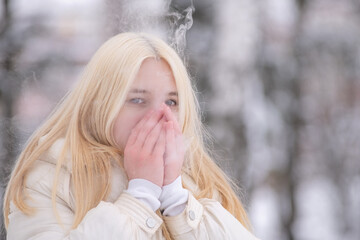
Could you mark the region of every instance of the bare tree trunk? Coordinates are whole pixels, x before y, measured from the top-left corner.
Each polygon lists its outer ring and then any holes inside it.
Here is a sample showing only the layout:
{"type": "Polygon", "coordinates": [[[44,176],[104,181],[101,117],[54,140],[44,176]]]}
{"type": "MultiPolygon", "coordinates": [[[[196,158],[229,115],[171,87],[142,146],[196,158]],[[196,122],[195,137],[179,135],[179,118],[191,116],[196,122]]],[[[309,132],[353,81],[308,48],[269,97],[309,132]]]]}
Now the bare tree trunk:
{"type": "MultiPolygon", "coordinates": [[[[303,17],[306,4],[306,0],[297,0],[298,16],[293,28],[293,32],[291,41],[287,46],[289,54],[286,57],[286,61],[295,71],[286,72],[286,66],[278,66],[269,60],[263,60],[261,52],[259,55],[259,63],[260,74],[265,86],[265,96],[273,102],[277,100],[272,98],[276,95],[275,91],[281,89],[288,94],[290,101],[287,107],[279,108],[284,124],[284,129],[286,141],[286,145],[284,149],[287,161],[285,166],[276,173],[269,173],[274,175],[270,177],[278,187],[279,203],[280,209],[287,209],[282,211],[281,218],[284,236],[284,239],[294,240],[295,236],[293,229],[294,224],[297,217],[297,210],[295,200],[295,193],[299,179],[296,171],[300,158],[300,134],[304,126],[302,115],[302,109],[300,101],[301,95],[301,77],[302,71],[300,55],[302,51],[300,43],[301,39],[301,31],[303,24],[303,17]]],[[[262,43],[265,47],[268,43],[264,36],[262,43]]],[[[267,28],[266,23],[264,23],[264,31],[267,28]]]]}
{"type": "MultiPolygon", "coordinates": [[[[2,154],[0,157],[0,164],[1,168],[0,175],[0,185],[1,183],[0,194],[3,199],[3,195],[11,169],[11,166],[16,156],[16,152],[17,140],[15,130],[16,129],[13,125],[12,119],[13,115],[14,102],[18,95],[20,90],[18,78],[16,77],[15,68],[15,56],[19,50],[19,46],[12,45],[12,40],[11,27],[13,23],[12,15],[10,11],[10,0],[3,0],[3,14],[0,29],[0,40],[8,42],[2,46],[7,48],[1,50],[4,55],[0,57],[2,62],[0,89],[0,105],[3,110],[3,116],[1,116],[1,131],[0,129],[2,146],[0,146],[2,154]]],[[[6,239],[6,234],[3,223],[3,214],[1,210],[1,230],[0,239],[6,239]]]]}
{"type": "Polygon", "coordinates": [[[296,185],[298,181],[296,171],[296,163],[300,163],[300,133],[304,127],[304,123],[302,117],[302,109],[300,100],[301,94],[301,78],[302,70],[300,56],[302,49],[299,43],[301,40],[301,31],[303,24],[303,18],[307,0],[297,0],[296,2],[298,10],[298,17],[294,27],[294,38],[292,42],[289,46],[290,50],[293,49],[292,56],[295,67],[295,72],[290,82],[289,88],[289,92],[291,92],[293,97],[291,107],[287,113],[288,134],[290,132],[288,150],[288,164],[285,170],[286,176],[287,174],[286,188],[290,209],[289,213],[283,220],[286,234],[288,239],[291,240],[295,239],[295,235],[292,231],[297,214],[297,210],[295,202],[295,197],[296,185]]]}

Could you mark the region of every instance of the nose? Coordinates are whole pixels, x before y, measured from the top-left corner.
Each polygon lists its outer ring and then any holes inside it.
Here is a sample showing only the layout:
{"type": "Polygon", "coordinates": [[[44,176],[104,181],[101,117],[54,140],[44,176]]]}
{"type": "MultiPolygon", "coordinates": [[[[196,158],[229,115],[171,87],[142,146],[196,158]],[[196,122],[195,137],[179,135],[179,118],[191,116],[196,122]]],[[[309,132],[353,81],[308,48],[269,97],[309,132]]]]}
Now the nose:
{"type": "Polygon", "coordinates": [[[163,110],[165,106],[165,103],[161,101],[155,101],[157,102],[153,102],[151,105],[149,110],[163,110]]]}

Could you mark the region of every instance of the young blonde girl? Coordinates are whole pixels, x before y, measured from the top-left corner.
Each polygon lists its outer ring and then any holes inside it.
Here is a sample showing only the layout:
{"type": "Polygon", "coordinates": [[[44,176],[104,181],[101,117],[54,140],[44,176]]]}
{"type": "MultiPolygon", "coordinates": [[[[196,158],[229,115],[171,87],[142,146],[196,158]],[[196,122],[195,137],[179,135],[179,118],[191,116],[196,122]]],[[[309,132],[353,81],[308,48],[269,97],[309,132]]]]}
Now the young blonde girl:
{"type": "Polygon", "coordinates": [[[256,239],[249,231],[250,225],[245,211],[225,175],[211,159],[204,144],[204,133],[199,115],[199,107],[187,72],[181,60],[172,48],[156,37],[142,33],[123,33],[113,37],[103,44],[87,65],[76,87],[66,95],[42,126],[30,137],[15,166],[6,191],[4,203],[4,215],[8,239],[201,239],[256,239]]]}

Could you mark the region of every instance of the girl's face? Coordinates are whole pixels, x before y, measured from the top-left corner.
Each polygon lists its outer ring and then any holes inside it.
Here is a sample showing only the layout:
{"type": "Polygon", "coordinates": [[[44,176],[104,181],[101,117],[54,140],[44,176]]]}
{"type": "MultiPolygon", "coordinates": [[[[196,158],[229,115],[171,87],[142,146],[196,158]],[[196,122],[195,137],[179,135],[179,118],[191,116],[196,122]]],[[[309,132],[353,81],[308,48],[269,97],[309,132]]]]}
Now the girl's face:
{"type": "Polygon", "coordinates": [[[168,105],[177,118],[178,106],[178,100],[176,84],[170,67],[164,59],[158,60],[153,58],[149,58],[144,60],[139,70],[129,91],[124,104],[115,121],[113,132],[117,145],[123,150],[125,147],[129,136],[132,130],[140,120],[144,117],[146,113],[152,110],[160,109],[161,104],[164,103],[168,105]]]}

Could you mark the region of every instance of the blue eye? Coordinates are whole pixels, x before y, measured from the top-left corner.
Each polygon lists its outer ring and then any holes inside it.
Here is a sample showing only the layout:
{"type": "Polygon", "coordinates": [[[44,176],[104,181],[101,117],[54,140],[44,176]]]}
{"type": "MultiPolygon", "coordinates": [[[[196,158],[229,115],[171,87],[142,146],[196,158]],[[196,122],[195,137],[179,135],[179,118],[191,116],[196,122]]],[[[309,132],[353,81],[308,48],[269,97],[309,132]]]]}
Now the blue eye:
{"type": "Polygon", "coordinates": [[[168,100],[164,103],[171,107],[172,106],[176,106],[177,104],[178,103],[174,100],[170,99],[171,100],[168,100]]]}
{"type": "Polygon", "coordinates": [[[141,104],[145,102],[144,99],[140,98],[133,98],[128,101],[135,104],[141,104]]]}

